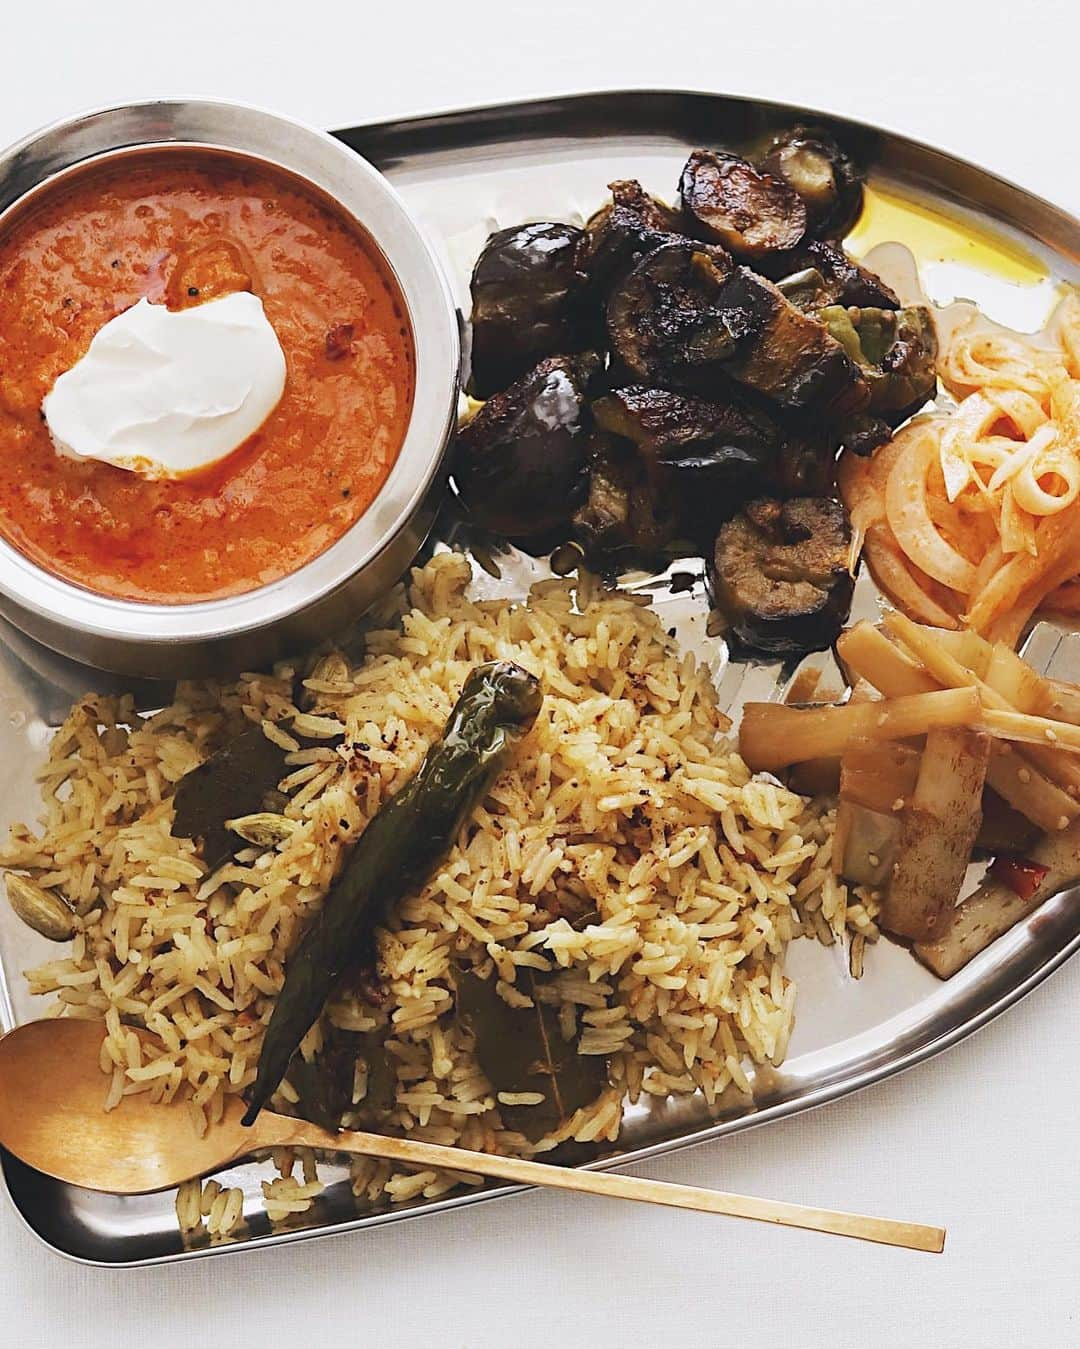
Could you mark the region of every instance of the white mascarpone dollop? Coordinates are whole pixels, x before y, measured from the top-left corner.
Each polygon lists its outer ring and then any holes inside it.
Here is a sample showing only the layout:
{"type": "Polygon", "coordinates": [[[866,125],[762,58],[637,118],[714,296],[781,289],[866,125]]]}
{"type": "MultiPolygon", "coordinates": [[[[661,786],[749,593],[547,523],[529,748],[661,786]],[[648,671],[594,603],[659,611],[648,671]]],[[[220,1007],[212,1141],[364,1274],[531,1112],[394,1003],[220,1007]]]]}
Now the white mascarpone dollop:
{"type": "Polygon", "coordinates": [[[96,459],[150,478],[178,478],[206,468],[229,455],[258,430],[281,398],[287,373],[284,353],[259,297],[249,292],[236,292],[178,312],[143,299],[107,323],[95,335],[84,357],[57,378],[41,407],[56,450],[77,459],[96,459]]]}

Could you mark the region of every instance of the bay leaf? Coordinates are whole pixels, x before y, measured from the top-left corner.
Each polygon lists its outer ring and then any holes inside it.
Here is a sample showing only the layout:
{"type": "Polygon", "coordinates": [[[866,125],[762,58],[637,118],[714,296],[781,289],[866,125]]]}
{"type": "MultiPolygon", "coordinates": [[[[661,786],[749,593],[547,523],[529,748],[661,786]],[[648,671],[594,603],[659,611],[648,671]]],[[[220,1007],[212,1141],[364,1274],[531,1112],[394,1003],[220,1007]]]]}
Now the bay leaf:
{"type": "Polygon", "coordinates": [[[386,1029],[363,1032],[348,1031],[328,1024],[324,1027],[322,1048],[312,1061],[307,1061],[298,1051],[290,1064],[287,1079],[299,1097],[293,1108],[296,1114],[331,1131],[340,1130],[345,1113],[356,1113],[374,1123],[379,1115],[392,1107],[396,1092],[396,1073],[385,1049],[386,1029]],[[366,1062],[368,1071],[367,1090],[363,1100],[355,1106],[352,1101],[356,1064],[360,1058],[366,1062]]]}
{"type": "Polygon", "coordinates": [[[174,795],[175,816],[172,827],[172,835],[200,841],[203,860],[214,871],[246,843],[224,826],[226,820],[259,812],[286,772],[284,751],[267,739],[259,727],[254,727],[234,739],[180,779],[174,795]]]}
{"type": "Polygon", "coordinates": [[[606,1058],[579,1054],[576,1040],[563,1040],[556,1008],[534,998],[540,979],[532,970],[521,972],[522,990],[535,1000],[532,1008],[512,1008],[497,992],[495,978],[483,979],[468,970],[458,970],[456,977],[456,1010],[459,1023],[473,1036],[477,1061],[495,1092],[511,1093],[538,1092],[545,1096],[540,1105],[498,1106],[505,1124],[534,1142],[560,1127],[576,1110],[596,1100],[608,1083],[606,1058]]]}

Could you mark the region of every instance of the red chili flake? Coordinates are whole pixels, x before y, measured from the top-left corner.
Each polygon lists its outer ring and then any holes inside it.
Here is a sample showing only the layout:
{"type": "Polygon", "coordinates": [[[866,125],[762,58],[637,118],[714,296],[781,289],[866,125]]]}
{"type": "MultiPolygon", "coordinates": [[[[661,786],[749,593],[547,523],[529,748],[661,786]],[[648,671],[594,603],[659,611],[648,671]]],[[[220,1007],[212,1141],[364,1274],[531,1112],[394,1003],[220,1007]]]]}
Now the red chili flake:
{"type": "Polygon", "coordinates": [[[355,330],[354,325],[350,323],[344,323],[333,326],[326,334],[325,348],[328,359],[337,360],[351,353],[355,330]]]}
{"type": "Polygon", "coordinates": [[[990,874],[1007,886],[1023,901],[1030,900],[1038,889],[1050,868],[1025,858],[1008,855],[1003,855],[996,858],[989,868],[990,874]]]}

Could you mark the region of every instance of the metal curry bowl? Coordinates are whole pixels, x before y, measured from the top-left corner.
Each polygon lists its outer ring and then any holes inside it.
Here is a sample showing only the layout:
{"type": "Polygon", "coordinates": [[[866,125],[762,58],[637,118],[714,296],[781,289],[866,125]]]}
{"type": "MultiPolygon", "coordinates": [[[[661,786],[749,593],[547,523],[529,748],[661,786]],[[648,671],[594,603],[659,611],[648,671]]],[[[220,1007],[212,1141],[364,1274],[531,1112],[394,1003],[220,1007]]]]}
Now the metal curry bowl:
{"type": "Polygon", "coordinates": [[[371,505],[335,543],[298,570],[250,592],[215,600],[164,605],[112,598],[89,590],[49,572],[0,537],[0,613],[29,636],[76,661],[126,675],[159,678],[196,677],[265,664],[344,628],[397,580],[421,546],[434,519],[444,484],[443,459],[456,416],[460,359],[460,333],[453,299],[438,260],[396,192],[373,166],[333,137],[281,116],[247,106],[214,101],[180,100],[123,105],[82,115],[39,131],[0,154],[0,218],[59,175],[93,160],[159,147],[214,148],[262,161],[307,183],[355,221],[394,277],[409,315],[416,362],[413,406],[404,442],[387,480],[371,505]]]}

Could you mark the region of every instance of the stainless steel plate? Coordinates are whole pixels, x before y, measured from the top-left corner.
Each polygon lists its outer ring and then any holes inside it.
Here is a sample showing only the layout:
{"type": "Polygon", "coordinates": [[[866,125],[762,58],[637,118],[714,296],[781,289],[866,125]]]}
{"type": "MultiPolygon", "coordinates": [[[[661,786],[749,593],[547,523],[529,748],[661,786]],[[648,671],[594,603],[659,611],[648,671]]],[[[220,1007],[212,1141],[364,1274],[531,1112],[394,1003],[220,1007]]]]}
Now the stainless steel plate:
{"type": "MultiPolygon", "coordinates": [[[[637,175],[648,188],[670,198],[688,146],[739,143],[811,115],[802,109],[708,95],[657,92],[592,95],[442,115],[349,130],[341,138],[387,172],[440,249],[464,309],[470,267],[490,230],[529,218],[580,219],[600,203],[607,181],[637,175]]],[[[883,941],[868,950],[864,978],[851,980],[843,951],[800,940],[790,950],[787,965],[799,984],[796,1031],[784,1067],[754,1075],[754,1099],[726,1101],[711,1112],[698,1097],[643,1103],[628,1109],[618,1155],[626,1161],[728,1134],[824,1103],[919,1062],[964,1037],[1019,999],[1080,947],[1080,906],[1067,894],[1051,901],[947,983],[939,982],[896,945],[883,941]]],[[[58,1185],[5,1156],[2,1165],[15,1206],[30,1228],[54,1249],[78,1260],[106,1265],[152,1263],[342,1232],[507,1194],[508,1187],[358,1215],[342,1169],[327,1168],[328,1189],[296,1228],[272,1231],[263,1215],[259,1184],[266,1170],[246,1165],[229,1173],[227,1183],[245,1188],[249,1234],[239,1240],[184,1249],[176,1227],[172,1193],[124,1200],[58,1185]]],[[[989,222],[1044,260],[1053,278],[1080,283],[1080,226],[1069,215],[984,171],[903,138],[847,123],[835,124],[858,143],[873,182],[977,225],[989,222]]],[[[36,814],[35,766],[44,755],[51,728],[81,692],[114,684],[110,677],[69,663],[5,628],[0,636],[0,827],[36,814]]],[[[777,665],[729,664],[723,644],[704,636],[706,608],[700,587],[674,594],[661,578],[641,577],[631,583],[652,591],[667,625],[710,662],[726,702],[776,694],[792,672],[777,665]]],[[[0,1018],[5,1028],[41,1014],[42,1003],[29,998],[18,971],[44,958],[45,944],[2,907],[0,914],[0,1018]]],[[[1059,675],[1080,676],[1080,636],[1043,626],[1038,632],[1039,662],[1059,675]]],[[[543,569],[515,553],[505,558],[501,582],[478,573],[477,584],[491,593],[519,594],[543,569]]],[[[1013,322],[1021,296],[1002,284],[992,297],[998,318],[1013,322]]],[[[865,578],[857,589],[857,612],[872,613],[877,599],[865,578]]],[[[163,697],[148,685],[139,694],[147,706],[163,697]]]]}

